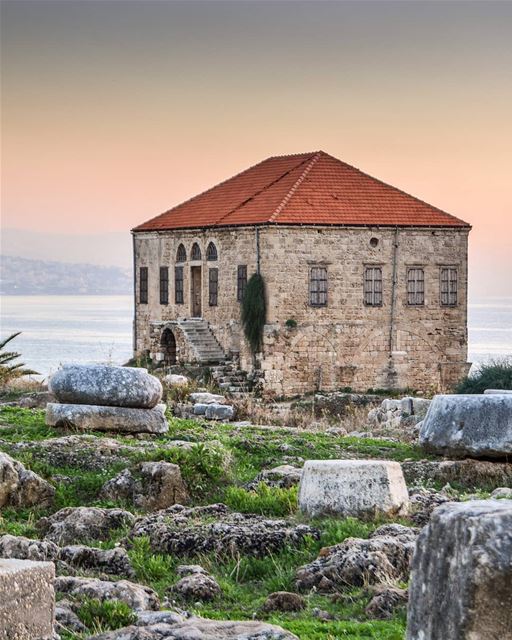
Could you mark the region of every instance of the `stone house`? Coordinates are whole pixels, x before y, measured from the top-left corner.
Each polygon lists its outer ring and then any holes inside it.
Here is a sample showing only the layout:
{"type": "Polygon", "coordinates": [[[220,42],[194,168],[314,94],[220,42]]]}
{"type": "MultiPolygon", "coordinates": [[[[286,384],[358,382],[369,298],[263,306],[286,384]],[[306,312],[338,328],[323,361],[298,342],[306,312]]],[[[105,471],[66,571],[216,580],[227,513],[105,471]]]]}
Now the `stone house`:
{"type": "Polygon", "coordinates": [[[135,290],[134,352],[168,363],[236,361],[243,372],[259,368],[265,388],[285,396],[318,390],[385,388],[412,388],[424,391],[448,389],[467,372],[467,244],[470,225],[323,152],[271,157],[133,229],[135,290]],[[267,315],[262,352],[253,359],[240,324],[240,304],[248,278],[259,270],[266,284],[267,315]]]}

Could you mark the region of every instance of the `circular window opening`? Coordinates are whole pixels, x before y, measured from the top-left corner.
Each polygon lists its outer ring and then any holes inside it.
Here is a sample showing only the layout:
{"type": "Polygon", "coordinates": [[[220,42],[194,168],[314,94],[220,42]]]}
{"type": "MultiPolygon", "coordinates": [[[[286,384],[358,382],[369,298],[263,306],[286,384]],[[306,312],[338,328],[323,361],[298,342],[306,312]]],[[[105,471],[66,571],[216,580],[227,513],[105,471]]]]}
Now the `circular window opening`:
{"type": "Polygon", "coordinates": [[[373,247],[377,247],[379,243],[379,242],[378,238],[374,237],[373,236],[370,240],[370,246],[373,247]]]}

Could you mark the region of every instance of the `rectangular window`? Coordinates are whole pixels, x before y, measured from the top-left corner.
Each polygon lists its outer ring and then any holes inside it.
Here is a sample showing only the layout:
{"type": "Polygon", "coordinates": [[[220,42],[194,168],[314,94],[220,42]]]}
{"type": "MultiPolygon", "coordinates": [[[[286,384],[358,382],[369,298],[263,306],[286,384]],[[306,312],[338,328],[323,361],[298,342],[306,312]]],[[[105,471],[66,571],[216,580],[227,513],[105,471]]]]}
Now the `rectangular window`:
{"type": "Polygon", "coordinates": [[[148,267],[140,267],[139,274],[139,302],[142,304],[148,304],[148,267]]]}
{"type": "Polygon", "coordinates": [[[175,304],[184,304],[184,284],[183,280],[184,268],[181,266],[175,266],[175,304]]]}
{"type": "Polygon", "coordinates": [[[160,304],[167,305],[169,301],[169,272],[168,267],[160,267],[160,304]]]}
{"type": "Polygon", "coordinates": [[[217,306],[218,300],[218,268],[209,268],[209,306],[217,306]]]}
{"type": "Polygon", "coordinates": [[[440,301],[442,306],[455,306],[457,303],[457,290],[458,286],[457,269],[453,267],[447,267],[445,268],[441,268],[440,279],[440,301]]]}
{"type": "Polygon", "coordinates": [[[382,306],[382,267],[366,267],[364,277],[364,303],[368,306],[382,306]]]}
{"type": "Polygon", "coordinates": [[[407,272],[407,304],[413,306],[424,305],[424,268],[410,268],[407,272]]]}
{"type": "Polygon", "coordinates": [[[311,306],[319,307],[322,306],[327,306],[327,267],[312,267],[310,271],[309,301],[311,306]]]}
{"type": "Polygon", "coordinates": [[[247,282],[247,265],[239,265],[237,268],[237,301],[241,302],[245,293],[247,282]]]}

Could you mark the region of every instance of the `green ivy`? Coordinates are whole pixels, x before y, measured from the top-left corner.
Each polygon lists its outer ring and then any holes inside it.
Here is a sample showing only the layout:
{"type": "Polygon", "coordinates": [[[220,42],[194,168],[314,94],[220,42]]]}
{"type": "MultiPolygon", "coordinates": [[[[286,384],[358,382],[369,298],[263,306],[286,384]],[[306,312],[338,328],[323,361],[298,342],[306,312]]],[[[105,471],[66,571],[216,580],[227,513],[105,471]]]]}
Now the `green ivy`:
{"type": "Polygon", "coordinates": [[[247,284],[241,307],[241,319],[245,335],[253,353],[257,353],[261,350],[264,327],[266,320],[265,284],[261,275],[257,273],[252,275],[247,284]]]}

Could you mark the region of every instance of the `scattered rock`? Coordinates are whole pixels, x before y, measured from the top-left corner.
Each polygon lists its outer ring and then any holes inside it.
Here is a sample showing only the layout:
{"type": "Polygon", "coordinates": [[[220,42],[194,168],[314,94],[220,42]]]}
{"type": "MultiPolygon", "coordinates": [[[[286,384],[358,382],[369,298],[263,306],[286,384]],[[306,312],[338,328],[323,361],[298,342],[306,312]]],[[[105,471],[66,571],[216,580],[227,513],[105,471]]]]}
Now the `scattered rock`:
{"type": "Polygon", "coordinates": [[[252,490],[256,489],[260,483],[262,483],[270,487],[283,488],[290,488],[299,484],[302,472],[302,469],[289,465],[281,465],[269,470],[262,470],[251,482],[246,485],[247,489],[252,490]]]}
{"type": "Polygon", "coordinates": [[[406,513],[408,504],[408,494],[401,468],[398,462],[374,460],[310,460],[305,463],[299,488],[299,507],[301,511],[311,517],[331,515],[362,517],[378,514],[395,514],[406,513]]]}
{"type": "Polygon", "coordinates": [[[323,621],[331,621],[335,619],[335,616],[331,613],[325,610],[323,610],[317,607],[316,607],[312,609],[311,613],[314,618],[317,618],[323,621]]]}
{"type": "Polygon", "coordinates": [[[274,611],[291,612],[296,612],[302,610],[306,607],[306,602],[303,596],[295,593],[283,591],[279,591],[271,594],[267,597],[262,609],[266,612],[274,611]]]}
{"type": "Polygon", "coordinates": [[[177,575],[181,577],[193,574],[207,574],[207,572],[204,568],[199,565],[179,565],[176,569],[177,575]]]}
{"type": "Polygon", "coordinates": [[[512,588],[512,504],[507,500],[485,500],[442,505],[433,514],[429,524],[422,531],[418,539],[413,561],[409,595],[407,640],[438,640],[442,638],[453,638],[459,640],[468,640],[480,638],[511,638],[512,588]]]}
{"type": "Polygon", "coordinates": [[[206,414],[206,410],[209,405],[202,403],[196,403],[196,404],[192,406],[192,412],[194,416],[203,416],[206,414]]]}
{"type": "Polygon", "coordinates": [[[468,459],[463,460],[423,461],[409,461],[401,463],[404,476],[408,485],[427,484],[448,484],[471,490],[479,489],[490,490],[512,484],[512,462],[496,462],[468,459]]]}
{"type": "Polygon", "coordinates": [[[508,499],[512,500],[512,488],[504,487],[500,487],[498,488],[497,488],[492,492],[490,497],[494,499],[508,499]]]}
{"type": "Polygon", "coordinates": [[[512,390],[500,389],[485,389],[484,394],[498,395],[507,394],[512,394],[512,390]]]}
{"type": "Polygon", "coordinates": [[[60,550],[58,546],[52,542],[36,540],[21,536],[15,536],[7,534],[0,537],[0,557],[5,558],[9,558],[38,561],[56,561],[60,550]]]}
{"type": "Polygon", "coordinates": [[[419,488],[412,491],[410,497],[410,518],[416,526],[422,527],[426,525],[430,519],[431,515],[436,508],[442,504],[456,500],[455,498],[444,493],[433,490],[419,488]]]}
{"type": "Polygon", "coordinates": [[[119,547],[105,550],[82,545],[70,545],[60,549],[58,559],[70,566],[79,569],[83,569],[95,572],[103,572],[110,575],[132,577],[136,575],[126,549],[119,547]]]}
{"type": "Polygon", "coordinates": [[[45,480],[33,472],[26,469],[24,465],[3,452],[0,452],[0,507],[10,506],[18,508],[35,507],[33,506],[48,507],[53,503],[55,492],[55,488],[45,480]]]}
{"type": "Polygon", "coordinates": [[[108,600],[119,600],[124,602],[131,608],[136,611],[151,610],[158,610],[160,607],[160,602],[156,593],[149,587],[125,580],[121,580],[113,582],[109,582],[93,578],[89,578],[61,576],[56,578],[54,584],[56,592],[65,594],[77,599],[90,598],[97,599],[102,602],[108,600]]]}
{"type": "Polygon", "coordinates": [[[93,405],[66,404],[48,403],[46,410],[46,424],[52,426],[63,428],[72,428],[82,430],[119,432],[124,433],[164,433],[168,431],[168,425],[165,415],[166,405],[160,404],[150,409],[131,408],[93,405]]]}
{"type": "Polygon", "coordinates": [[[220,420],[229,421],[234,417],[235,413],[234,407],[230,405],[224,404],[219,404],[213,403],[207,405],[205,412],[206,419],[213,420],[220,420]]]}
{"type": "Polygon", "coordinates": [[[203,404],[207,405],[212,404],[225,404],[227,401],[225,397],[221,395],[204,392],[195,392],[190,394],[190,400],[195,404],[203,404]]]}
{"type": "Polygon", "coordinates": [[[87,631],[87,630],[74,611],[73,612],[72,604],[69,600],[63,599],[56,603],[55,613],[56,627],[57,632],[68,631],[68,632],[83,633],[87,631]]]}
{"type": "Polygon", "coordinates": [[[167,638],[171,640],[298,640],[297,636],[277,626],[257,621],[220,621],[201,618],[193,616],[180,622],[168,624],[162,623],[142,626],[131,626],[108,632],[89,638],[89,640],[161,640],[167,638]]]}
{"type": "Polygon", "coordinates": [[[356,538],[349,538],[339,544],[322,549],[318,558],[311,563],[302,567],[297,571],[296,584],[299,589],[310,589],[314,587],[321,592],[329,592],[353,586],[361,586],[379,584],[387,584],[407,579],[417,533],[416,529],[395,524],[381,526],[367,540],[356,538]]]}
{"type": "Polygon", "coordinates": [[[83,541],[108,539],[112,531],[125,527],[132,526],[136,518],[129,512],[119,509],[106,509],[94,507],[69,507],[60,510],[50,516],[42,518],[37,522],[37,528],[46,539],[61,545],[68,545],[83,541]]]}
{"type": "Polygon", "coordinates": [[[61,403],[151,409],[160,402],[162,395],[162,386],[159,379],[149,374],[146,369],[140,368],[103,365],[87,365],[69,364],[62,367],[50,378],[49,389],[61,403]]]}
{"type": "Polygon", "coordinates": [[[116,476],[105,483],[101,491],[102,497],[115,501],[122,500],[131,502],[135,507],[144,511],[154,511],[167,508],[175,504],[187,504],[189,496],[178,465],[162,461],[160,462],[144,462],[135,467],[133,472],[128,469],[124,470],[116,476]]]}
{"type": "Polygon", "coordinates": [[[396,587],[384,586],[376,589],[375,593],[365,610],[366,614],[371,618],[378,619],[387,619],[392,618],[398,608],[407,606],[408,594],[407,590],[396,587]]]}
{"type": "Polygon", "coordinates": [[[441,395],[435,396],[421,427],[420,436],[420,443],[426,451],[454,457],[503,458],[512,454],[512,395],[474,394],[476,395],[441,395]]]}
{"type": "MultiPolygon", "coordinates": [[[[10,448],[11,453],[30,452],[36,457],[55,467],[71,467],[78,469],[98,471],[114,464],[121,463],[129,464],[129,455],[137,452],[138,448],[123,444],[113,438],[101,437],[90,434],[79,434],[44,440],[13,443],[10,448]]],[[[143,442],[138,444],[143,447],[143,442]]]]}
{"type": "Polygon", "coordinates": [[[22,397],[18,400],[17,405],[22,408],[34,409],[37,408],[45,408],[48,402],[54,402],[55,398],[53,394],[47,391],[43,391],[39,392],[31,393],[22,397]]]}
{"type": "Polygon", "coordinates": [[[178,374],[169,374],[163,378],[163,382],[169,387],[176,386],[180,386],[189,384],[190,380],[187,376],[178,374]]]}
{"type": "Polygon", "coordinates": [[[194,600],[209,601],[213,600],[222,593],[221,589],[217,581],[210,575],[205,572],[192,572],[179,580],[173,587],[172,591],[186,600],[194,600]]]}
{"type": "Polygon", "coordinates": [[[319,534],[318,529],[302,524],[297,524],[281,519],[269,519],[262,516],[232,512],[228,507],[222,504],[214,504],[209,506],[188,508],[178,505],[137,519],[129,537],[148,536],[153,552],[182,555],[194,555],[212,551],[220,554],[237,556],[242,553],[261,557],[269,553],[278,551],[287,546],[299,546],[308,535],[318,540],[319,534]]]}

